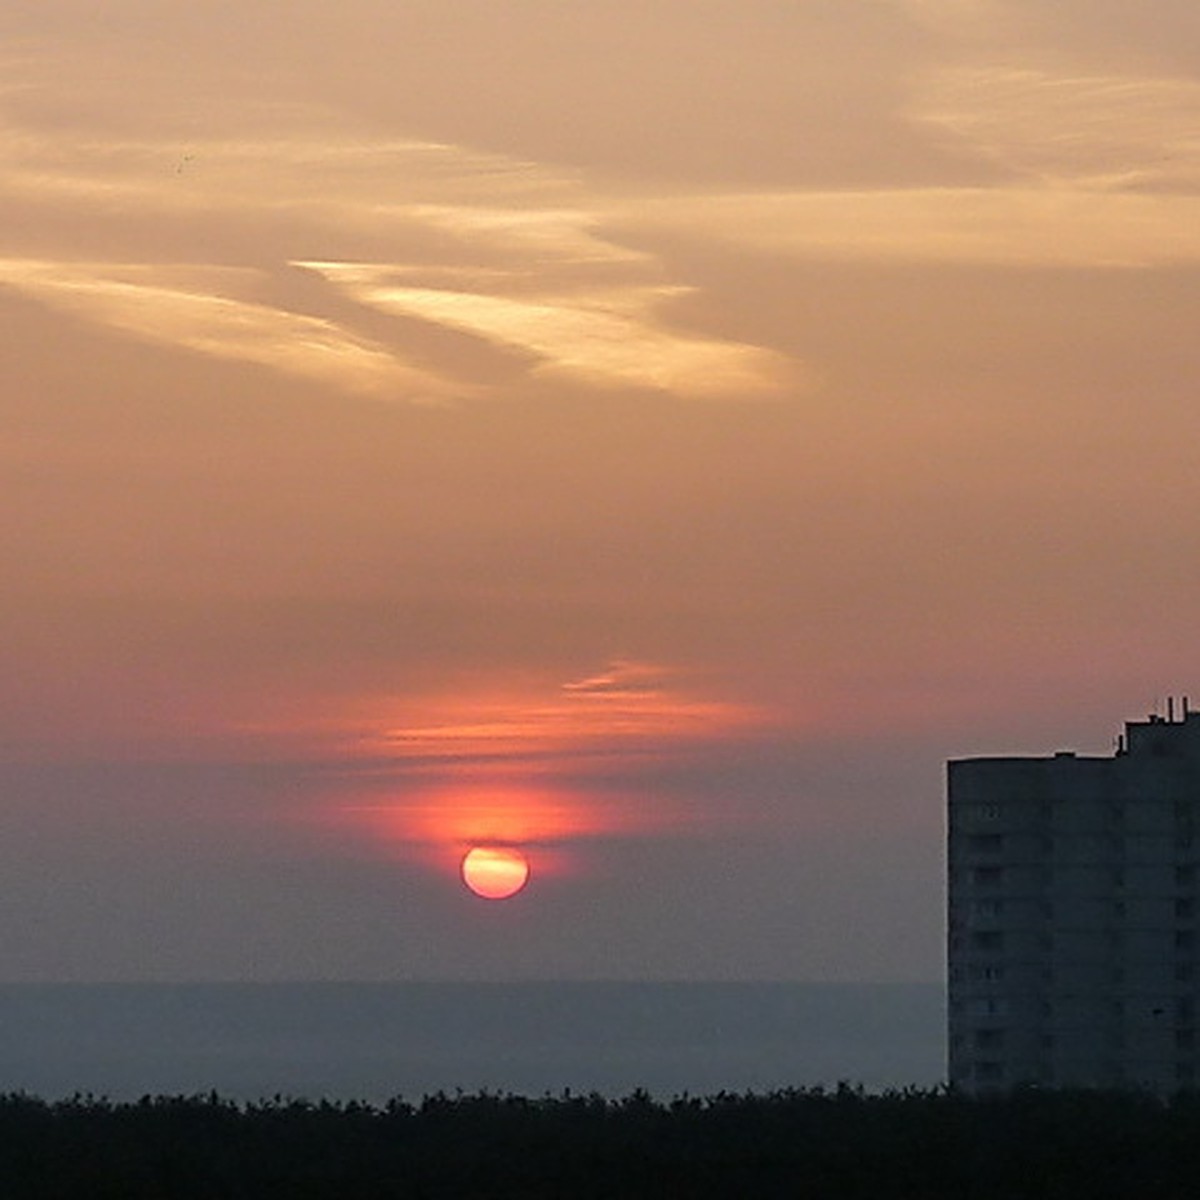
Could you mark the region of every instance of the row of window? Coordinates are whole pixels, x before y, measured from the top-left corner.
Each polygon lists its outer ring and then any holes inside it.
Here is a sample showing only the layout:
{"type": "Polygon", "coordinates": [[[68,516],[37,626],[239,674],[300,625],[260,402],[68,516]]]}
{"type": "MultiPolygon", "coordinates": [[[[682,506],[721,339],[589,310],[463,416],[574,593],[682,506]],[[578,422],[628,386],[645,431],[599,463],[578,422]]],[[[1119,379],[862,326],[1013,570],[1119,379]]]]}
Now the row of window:
{"type": "MultiPolygon", "coordinates": [[[[994,898],[972,899],[966,906],[966,912],[972,917],[978,919],[999,919],[1012,912],[1011,902],[994,898]]],[[[1192,896],[1176,896],[1170,900],[1171,911],[1176,919],[1192,919],[1200,912],[1196,897],[1192,896]]],[[[1037,918],[1049,920],[1055,916],[1055,905],[1048,900],[1040,899],[1033,904],[1031,909],[1026,906],[1025,913],[1031,911],[1037,918]]],[[[1129,912],[1129,901],[1124,899],[1101,901],[1112,918],[1125,918],[1129,912]]]]}
{"type": "MultiPolygon", "coordinates": [[[[970,1040],[970,1052],[977,1053],[999,1052],[1005,1048],[1007,1031],[1003,1029],[975,1030],[970,1040]]],[[[1172,1044],[1175,1052],[1183,1054],[1195,1053],[1198,1044],[1196,1030],[1190,1028],[1173,1031],[1172,1044]]],[[[1108,1053],[1121,1052],[1129,1048],[1129,1039],[1120,1031],[1114,1031],[1103,1039],[1104,1048],[1108,1053]]],[[[1043,1052],[1052,1052],[1059,1046],[1055,1034],[1040,1034],[1036,1040],[1036,1048],[1043,1052]]],[[[963,1051],[965,1044],[961,1034],[951,1039],[951,1046],[956,1055],[963,1051]]]]}
{"type": "MultiPolygon", "coordinates": [[[[982,888],[995,888],[1004,884],[1006,867],[997,865],[971,867],[965,877],[975,886],[982,888]]],[[[1195,887],[1199,878],[1195,864],[1176,865],[1172,870],[1175,887],[1186,888],[1195,887]]],[[[1040,886],[1048,886],[1053,879],[1052,868],[1043,862],[1023,864],[1030,869],[1034,881],[1040,886]]],[[[1105,864],[1107,879],[1111,887],[1122,888],[1126,887],[1128,875],[1124,868],[1105,864]]],[[[1015,868],[1019,864],[1009,864],[1015,868]]]]}
{"type": "MultiPolygon", "coordinates": [[[[964,966],[956,964],[950,968],[950,981],[958,983],[964,982],[981,983],[1003,983],[1008,977],[1006,964],[993,961],[980,963],[971,963],[964,966]]],[[[1171,971],[1176,982],[1191,982],[1199,977],[1194,962],[1176,962],[1171,971]]],[[[1125,967],[1115,966],[1108,971],[1108,981],[1114,984],[1123,984],[1129,981],[1130,972],[1125,967]]],[[[1042,966],[1037,977],[1043,982],[1053,982],[1055,976],[1053,967],[1042,966]]],[[[1028,971],[1016,974],[1018,979],[1029,979],[1028,971]]],[[[1134,971],[1135,978],[1144,978],[1144,972],[1134,971]]],[[[1063,972],[1065,978],[1071,978],[1076,972],[1063,972]]]]}
{"type": "MultiPolygon", "coordinates": [[[[1009,977],[1006,966],[1002,964],[971,964],[967,966],[956,965],[949,968],[949,981],[954,984],[971,983],[1004,983],[1009,977]]],[[[1056,972],[1053,966],[1034,964],[1019,964],[1035,968],[1037,981],[1044,986],[1054,985],[1061,980],[1071,981],[1079,976],[1076,970],[1056,972]]],[[[1176,962],[1170,971],[1173,979],[1176,983],[1191,984],[1200,979],[1200,972],[1194,962],[1176,962]]],[[[1107,982],[1113,985],[1123,985],[1129,982],[1131,973],[1118,965],[1107,972],[1107,982]]],[[[1142,971],[1131,972],[1135,980],[1144,976],[1142,971]]],[[[1026,972],[1020,977],[1027,980],[1030,976],[1026,972]]]]}
{"type": "MultiPolygon", "coordinates": [[[[973,952],[986,953],[1001,953],[1005,948],[1009,932],[1001,930],[978,930],[969,934],[966,939],[965,948],[973,952]]],[[[1200,945],[1196,930],[1188,928],[1170,930],[1170,942],[1177,951],[1190,951],[1200,945]]],[[[1119,948],[1127,944],[1127,936],[1123,931],[1111,928],[1100,931],[1082,930],[1082,933],[1103,932],[1105,944],[1110,948],[1119,948]]],[[[1038,933],[1034,939],[1034,945],[1038,951],[1052,952],[1056,945],[1055,936],[1049,933],[1038,933]]],[[[958,934],[952,934],[949,940],[949,948],[953,953],[964,948],[963,937],[958,934]]],[[[1156,933],[1160,931],[1152,930],[1147,932],[1156,933]]]]}
{"type": "MultiPolygon", "coordinates": [[[[1119,834],[1086,833],[1066,835],[1059,839],[1043,834],[1032,837],[1028,835],[1021,836],[1017,844],[1033,848],[1040,857],[1049,857],[1058,849],[1067,851],[1087,848],[1093,851],[1106,850],[1114,856],[1124,856],[1128,838],[1119,834]]],[[[971,834],[957,841],[954,847],[956,852],[981,857],[993,857],[1001,854],[1008,844],[1005,834],[992,833],[988,834],[971,834]]],[[[1172,844],[1178,851],[1196,846],[1196,829],[1188,826],[1178,828],[1170,836],[1172,844]]],[[[1156,840],[1168,836],[1148,834],[1144,837],[1156,840]]]]}
{"type": "MultiPolygon", "coordinates": [[[[1146,1002],[1115,999],[1090,1005],[1087,1010],[1091,1020],[1106,1018],[1123,1021],[1128,1018],[1143,1019],[1148,1018],[1155,1023],[1165,1021],[1182,1028],[1193,1029],[1197,1015],[1195,996],[1181,996],[1149,1007],[1146,1002]]],[[[1007,1017],[1012,1010],[1006,997],[977,997],[968,1001],[956,1000],[950,1004],[951,1015],[960,1018],[964,1016],[988,1018],[1007,1017]]],[[[1023,1011],[1037,1019],[1051,1019],[1060,1011],[1077,1018],[1080,1012],[1078,1001],[1072,1001],[1060,1010],[1051,999],[1045,999],[1023,1006],[1023,1011]]]]}
{"type": "MultiPolygon", "coordinates": [[[[979,1084],[997,1086],[1009,1081],[1003,1062],[992,1059],[981,1059],[956,1068],[953,1080],[959,1086],[973,1081],[979,1084]]],[[[1108,1083],[1114,1086],[1135,1086],[1153,1090],[1162,1083],[1130,1075],[1122,1063],[1111,1063],[1106,1066],[1103,1079],[1092,1079],[1091,1083],[1108,1083]]],[[[1034,1083],[1050,1085],[1056,1082],[1056,1075],[1052,1062],[1037,1063],[1032,1078],[1026,1068],[1012,1073],[1012,1083],[1034,1083]]],[[[1177,1085],[1183,1088],[1194,1088],[1197,1077],[1197,1063],[1193,1060],[1175,1062],[1172,1072],[1177,1085]]],[[[1070,1072],[1062,1081],[1068,1083],[1075,1082],[1070,1072]]]]}
{"type": "MultiPolygon", "coordinates": [[[[956,818],[965,822],[989,824],[1018,816],[1043,825],[1052,819],[1054,805],[1046,800],[1041,802],[1010,805],[993,803],[968,805],[960,802],[953,805],[956,818]]],[[[1102,802],[1065,798],[1058,803],[1077,812],[1087,808],[1097,809],[1109,822],[1124,823],[1130,810],[1142,807],[1135,803],[1130,805],[1114,801],[1102,802]]],[[[1172,804],[1172,816],[1177,823],[1193,822],[1200,818],[1200,805],[1190,799],[1177,799],[1172,804]]]]}

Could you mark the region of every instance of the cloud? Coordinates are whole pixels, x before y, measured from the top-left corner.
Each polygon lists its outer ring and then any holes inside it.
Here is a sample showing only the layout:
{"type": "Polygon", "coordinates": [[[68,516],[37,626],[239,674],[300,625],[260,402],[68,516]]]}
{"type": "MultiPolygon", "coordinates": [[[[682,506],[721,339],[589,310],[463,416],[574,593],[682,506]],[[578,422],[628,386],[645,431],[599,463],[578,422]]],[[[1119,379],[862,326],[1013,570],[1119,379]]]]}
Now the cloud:
{"type": "Polygon", "coordinates": [[[765,725],[767,714],[751,706],[700,696],[672,681],[675,673],[659,665],[619,660],[594,675],[561,684],[556,690],[500,689],[442,697],[424,696],[414,705],[424,716],[419,722],[395,724],[365,738],[361,745],[395,759],[458,765],[488,764],[506,760],[541,764],[548,771],[579,757],[621,757],[633,753],[667,754],[698,739],[713,740],[765,725]]]}
{"type": "MultiPolygon", "coordinates": [[[[501,259],[510,267],[512,284],[551,279],[564,268],[645,267],[653,270],[658,262],[650,252],[636,250],[600,236],[597,231],[604,218],[603,211],[590,208],[586,197],[576,192],[574,207],[547,207],[544,192],[539,188],[539,203],[530,203],[531,197],[520,197],[521,207],[495,208],[496,196],[492,195],[486,203],[449,205],[414,204],[398,208],[396,212],[431,229],[451,235],[461,244],[501,259]]],[[[595,278],[606,278],[597,271],[595,278]]]]}
{"type": "Polygon", "coordinates": [[[476,335],[492,344],[524,352],[536,358],[538,371],[604,387],[636,386],[703,398],[761,396],[780,392],[789,376],[785,359],[766,350],[739,343],[689,336],[665,327],[656,315],[660,303],[683,292],[680,288],[638,286],[580,289],[570,295],[510,295],[472,291],[403,286],[391,281],[405,272],[384,266],[311,262],[299,263],[344,288],[354,298],[388,313],[418,318],[476,335]]]}
{"type": "Polygon", "coordinates": [[[562,685],[562,690],[568,693],[611,696],[643,695],[661,691],[667,684],[672,673],[657,664],[642,663],[625,659],[618,659],[609,664],[603,671],[576,681],[567,682],[562,685]]]}
{"type": "MultiPolygon", "coordinates": [[[[210,110],[203,134],[92,127],[0,94],[0,203],[16,214],[3,279],[36,299],[139,337],[312,379],[361,395],[436,399],[482,393],[482,381],[444,351],[436,369],[425,366],[434,330],[449,330],[528,361],[530,372],[606,390],[645,388],[685,397],[739,399],[794,392],[797,374],[785,355],[684,325],[682,300],[694,293],[651,249],[627,245],[607,231],[612,201],[573,171],[438,141],[364,134],[312,105],[251,105],[236,132],[222,132],[220,103],[210,110]],[[302,263],[332,286],[322,295],[306,292],[306,304],[289,305],[288,263],[302,263]],[[197,261],[184,285],[172,263],[197,261]],[[356,305],[403,319],[385,325],[356,305]],[[269,279],[280,302],[264,303],[262,282],[269,279]],[[120,251],[97,263],[94,248],[100,244],[120,251]],[[361,316],[370,338],[347,326],[361,316]],[[330,307],[311,311],[315,296],[330,307]]],[[[47,99],[36,57],[20,66],[43,105],[47,99]]],[[[492,378],[492,393],[504,393],[511,371],[492,378]]]]}
{"type": "Polygon", "coordinates": [[[432,373],[406,365],[382,347],[345,330],[330,321],[224,295],[219,289],[244,283],[256,273],[210,268],[179,269],[121,264],[90,264],[0,259],[0,282],[51,306],[75,313],[138,337],[219,358],[242,361],[377,398],[405,401],[435,400],[463,392],[432,373]],[[174,282],[181,274],[187,282],[174,282]]]}
{"type": "MultiPolygon", "coordinates": [[[[611,221],[612,228],[645,238],[665,233],[741,246],[765,255],[831,260],[1067,267],[1143,267],[1200,261],[1200,83],[1169,77],[1103,74],[979,63],[924,73],[915,79],[906,111],[909,122],[934,134],[964,164],[974,159],[996,176],[995,182],[840,190],[818,189],[696,193],[639,199],[611,221]]],[[[933,5],[982,18],[990,6],[933,5]]]]}
{"type": "Polygon", "coordinates": [[[718,820],[718,813],[702,810],[688,794],[657,788],[652,806],[621,777],[622,766],[666,762],[765,730],[771,723],[768,713],[749,705],[702,696],[678,684],[679,672],[661,665],[622,659],[589,676],[559,685],[424,697],[407,704],[423,718],[418,723],[393,725],[359,741],[360,768],[350,759],[348,787],[361,793],[358,802],[337,804],[338,818],[371,829],[388,843],[445,845],[487,840],[541,844],[575,841],[585,837],[642,835],[653,830],[690,828],[718,820]]]}
{"type": "Polygon", "coordinates": [[[848,192],[767,193],[703,196],[640,205],[629,223],[649,230],[670,227],[677,233],[747,248],[763,255],[784,255],[799,259],[874,262],[951,263],[1030,267],[1143,267],[1200,261],[1200,197],[1098,192],[1083,189],[1034,187],[974,188],[949,187],[848,192]]]}
{"type": "Polygon", "coordinates": [[[1196,190],[1200,175],[1200,83],[1182,79],[1052,72],[1004,65],[966,67],[932,74],[919,90],[912,109],[914,118],[947,132],[961,144],[1016,175],[1051,186],[1095,189],[1196,190]]]}
{"type": "Polygon", "coordinates": [[[1004,173],[991,185],[788,191],[674,196],[639,203],[625,218],[635,229],[687,231],[695,238],[713,239],[798,258],[1065,267],[1142,267],[1200,261],[1200,84],[1182,79],[1057,73],[1003,66],[971,66],[932,73],[914,90],[909,118],[935,132],[961,155],[970,155],[1004,173]]]}

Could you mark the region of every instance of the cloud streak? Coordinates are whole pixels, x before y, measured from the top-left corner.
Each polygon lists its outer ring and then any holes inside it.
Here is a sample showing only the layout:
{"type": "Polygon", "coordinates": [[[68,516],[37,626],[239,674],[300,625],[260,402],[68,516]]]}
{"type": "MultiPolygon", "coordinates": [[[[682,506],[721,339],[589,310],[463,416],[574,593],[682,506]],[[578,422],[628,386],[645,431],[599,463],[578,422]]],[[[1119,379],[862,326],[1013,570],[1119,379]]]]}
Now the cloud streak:
{"type": "Polygon", "coordinates": [[[1099,191],[1138,189],[1145,191],[1196,193],[1200,177],[1200,85],[1193,80],[1044,71],[1005,65],[962,67],[932,74],[919,93],[913,116],[939,129],[1018,177],[1050,187],[1099,191]]]}
{"type": "Polygon", "coordinates": [[[933,188],[842,192],[766,193],[701,196],[644,203],[628,216],[631,227],[688,234],[695,239],[742,247],[755,253],[821,261],[977,264],[995,266],[1088,268],[1105,267],[1147,267],[1200,261],[1200,197],[1102,192],[1084,189],[1015,186],[1003,188],[933,188]]]}
{"type": "Polygon", "coordinates": [[[908,115],[965,154],[1002,171],[999,181],[986,185],[758,192],[663,197],[631,206],[623,222],[634,229],[717,240],[765,254],[857,262],[920,262],[1072,268],[1145,267],[1200,262],[1200,84],[1177,79],[1058,73],[1000,66],[973,66],[932,73],[915,89],[908,115]]]}
{"type": "MultiPolygon", "coordinates": [[[[711,240],[762,254],[813,260],[1039,266],[1057,268],[1144,267],[1200,261],[1200,84],[1185,77],[1090,72],[1049,53],[1038,69],[1005,61],[977,61],[915,72],[901,115],[969,170],[973,162],[993,178],[917,186],[716,191],[638,197],[610,218],[610,228],[639,240],[684,236],[698,242],[711,240]]],[[[1000,20],[999,7],[989,3],[915,3],[902,5],[935,25],[984,31],[1000,20]]]]}
{"type": "Polygon", "coordinates": [[[126,245],[131,253],[113,265],[39,253],[9,256],[2,279],[31,297],[135,336],[308,378],[360,395],[420,399],[477,396],[481,388],[448,357],[435,370],[420,366],[421,328],[450,330],[528,361],[528,371],[606,390],[640,387],[707,400],[784,394],[797,380],[785,356],[763,348],[688,330],[679,323],[678,299],[694,289],[670,276],[654,252],[629,247],[599,231],[610,206],[571,174],[524,161],[431,141],[340,136],[338,131],[191,139],[183,143],[148,137],[105,138],[23,124],[10,114],[0,129],[0,201],[57,212],[76,229],[91,223],[104,240],[126,245]],[[331,286],[325,297],[341,316],[295,311],[228,288],[231,281],[282,277],[289,261],[301,263],[331,286]],[[240,269],[192,270],[186,286],[176,286],[174,262],[188,262],[198,242],[210,242],[218,260],[240,269]],[[347,326],[346,300],[404,321],[366,336],[347,326]],[[338,257],[316,258],[310,251],[324,244],[342,250],[338,257]],[[387,252],[378,261],[353,254],[355,248],[387,252]],[[136,254],[142,243],[155,247],[144,259],[136,254]]]}
{"type": "Polygon", "coordinates": [[[700,696],[678,684],[677,673],[657,664],[619,659],[593,675],[561,684],[558,688],[427,697],[416,706],[424,718],[418,723],[391,726],[359,743],[364,765],[352,770],[351,783],[363,793],[358,802],[338,805],[336,818],[367,829],[388,845],[459,847],[490,840],[547,846],[602,836],[638,837],[657,831],[691,829],[717,819],[684,796],[657,789],[653,805],[627,783],[603,782],[605,769],[672,761],[702,746],[708,753],[721,742],[762,732],[770,723],[767,712],[747,705],[700,696]]]}
{"type": "Polygon", "coordinates": [[[192,268],[186,272],[191,280],[187,286],[174,285],[170,268],[0,259],[0,282],[44,303],[143,339],[223,359],[241,361],[376,398],[405,401],[429,401],[462,394],[462,389],[431,373],[406,365],[382,347],[345,330],[329,321],[223,295],[213,289],[219,285],[244,283],[250,273],[192,268]]]}
{"type": "Polygon", "coordinates": [[[392,727],[366,740],[365,746],[401,761],[444,764],[455,767],[513,762],[526,765],[538,762],[552,774],[557,767],[582,757],[619,759],[630,754],[669,755],[673,749],[701,740],[713,741],[767,725],[767,714],[750,706],[696,695],[672,682],[673,673],[658,665],[620,660],[596,675],[561,685],[555,695],[503,692],[423,698],[418,708],[433,718],[392,727]]]}
{"type": "Polygon", "coordinates": [[[344,289],[351,297],[388,313],[418,318],[473,334],[494,345],[526,353],[536,359],[536,371],[605,387],[634,386],[707,399],[769,395],[780,392],[787,378],[787,365],[782,356],[738,343],[692,337],[665,328],[657,318],[658,306],[684,289],[644,287],[589,291],[581,289],[574,295],[511,296],[473,291],[400,286],[390,281],[403,272],[357,263],[298,263],[344,289]]]}

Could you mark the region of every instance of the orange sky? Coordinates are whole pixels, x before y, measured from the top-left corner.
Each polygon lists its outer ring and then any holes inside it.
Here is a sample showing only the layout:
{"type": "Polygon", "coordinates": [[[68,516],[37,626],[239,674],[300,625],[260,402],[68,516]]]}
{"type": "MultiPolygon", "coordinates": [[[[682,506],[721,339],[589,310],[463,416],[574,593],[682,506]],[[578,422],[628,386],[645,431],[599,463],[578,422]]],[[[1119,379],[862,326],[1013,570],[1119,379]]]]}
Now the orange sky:
{"type": "Polygon", "coordinates": [[[1105,747],[1123,721],[1195,683],[1196,302],[1200,244],[1200,32],[1192,3],[1160,0],[1152,13],[1108,0],[889,0],[438,3],[116,0],[102,7],[57,0],[0,12],[0,459],[8,511],[0,536],[8,845],[13,978],[588,976],[936,978],[940,970],[941,762],[951,754],[1105,747]],[[536,842],[557,867],[510,906],[512,926],[483,928],[440,859],[477,835],[536,842]]]}

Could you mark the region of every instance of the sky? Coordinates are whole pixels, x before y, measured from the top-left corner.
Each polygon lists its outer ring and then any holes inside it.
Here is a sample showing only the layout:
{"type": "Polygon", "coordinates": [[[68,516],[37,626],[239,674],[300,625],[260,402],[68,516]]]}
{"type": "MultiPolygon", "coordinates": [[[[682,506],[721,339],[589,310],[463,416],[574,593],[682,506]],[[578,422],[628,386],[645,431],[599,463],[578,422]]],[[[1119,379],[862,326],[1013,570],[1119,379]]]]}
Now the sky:
{"type": "Polygon", "coordinates": [[[1121,725],[1200,685],[1196,316],[1200,263],[1200,18],[1192,0],[617,0],[588,6],[552,0],[109,0],[41,0],[0,10],[0,464],[6,518],[0,528],[0,978],[7,980],[548,979],[938,980],[942,974],[944,760],[982,753],[1108,752],[1121,725]],[[462,887],[458,862],[473,845],[520,848],[531,879],[511,900],[483,901],[462,887]]]}

